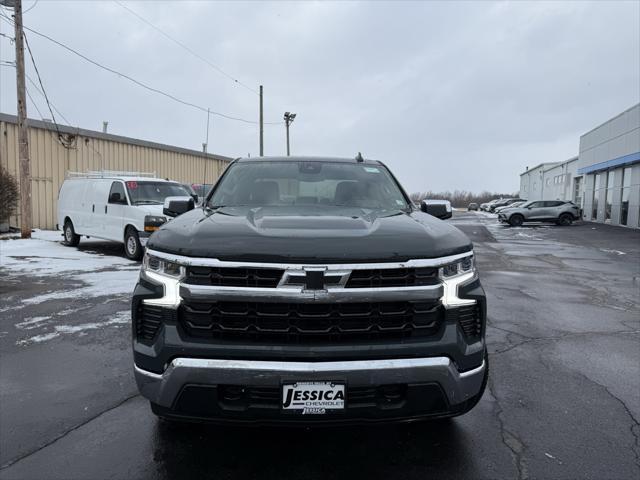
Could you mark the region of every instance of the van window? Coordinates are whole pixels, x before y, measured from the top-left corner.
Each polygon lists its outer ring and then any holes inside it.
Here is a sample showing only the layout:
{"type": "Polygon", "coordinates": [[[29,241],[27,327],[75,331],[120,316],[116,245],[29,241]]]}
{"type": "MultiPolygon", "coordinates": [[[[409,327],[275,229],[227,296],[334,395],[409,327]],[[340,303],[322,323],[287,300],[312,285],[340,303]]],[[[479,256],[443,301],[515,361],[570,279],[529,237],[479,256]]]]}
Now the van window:
{"type": "Polygon", "coordinates": [[[190,193],[181,184],[170,182],[148,181],[127,181],[126,183],[130,198],[133,205],[148,204],[163,204],[166,197],[175,196],[189,197],[190,193]]]}
{"type": "Polygon", "coordinates": [[[125,195],[124,185],[120,182],[117,181],[112,183],[108,199],[108,203],[113,204],[127,204],[126,193],[125,195]]]}

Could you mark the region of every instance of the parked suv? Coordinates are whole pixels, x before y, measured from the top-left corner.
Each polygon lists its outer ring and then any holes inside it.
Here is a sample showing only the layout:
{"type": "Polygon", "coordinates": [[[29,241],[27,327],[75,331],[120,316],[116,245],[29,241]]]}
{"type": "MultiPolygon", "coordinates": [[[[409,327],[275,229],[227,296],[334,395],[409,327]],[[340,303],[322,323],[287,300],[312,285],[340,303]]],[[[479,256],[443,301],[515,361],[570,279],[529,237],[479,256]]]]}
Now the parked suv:
{"type": "MultiPolygon", "coordinates": [[[[488,365],[485,342],[486,300],[476,271],[471,241],[458,229],[428,213],[437,214],[428,203],[417,209],[385,165],[377,161],[294,157],[240,159],[232,162],[199,209],[188,211],[160,228],[150,237],[132,304],[133,347],[136,379],[141,394],[150,401],[153,413],[166,419],[290,423],[399,420],[460,415],[470,410],[480,399],[487,383],[488,365]]],[[[173,201],[172,209],[177,213],[190,207],[173,201]]]]}
{"type": "Polygon", "coordinates": [[[556,201],[529,201],[518,207],[513,208],[509,208],[500,212],[498,215],[499,222],[508,223],[512,226],[519,226],[526,222],[554,222],[562,226],[571,225],[572,222],[581,218],[581,212],[579,207],[572,202],[556,201]]]}
{"type": "Polygon", "coordinates": [[[503,200],[501,199],[495,199],[488,202],[482,203],[480,205],[480,210],[483,211],[488,211],[491,205],[495,204],[497,202],[503,200]]]}
{"type": "Polygon", "coordinates": [[[496,202],[489,205],[487,209],[490,212],[495,212],[497,208],[507,206],[516,202],[523,201],[525,200],[518,198],[509,198],[507,199],[502,199],[496,202]]]}
{"type": "Polygon", "coordinates": [[[144,176],[111,172],[92,172],[85,174],[72,174],[63,182],[58,197],[58,228],[62,227],[65,244],[75,247],[80,241],[81,236],[94,237],[123,243],[126,257],[139,260],[148,237],[163,224],[167,221],[167,216],[163,215],[163,205],[166,197],[189,197],[189,193],[181,184],[157,178],[151,175],[144,176]]]}
{"type": "Polygon", "coordinates": [[[526,203],[525,199],[520,201],[517,201],[509,204],[497,207],[494,209],[494,213],[499,213],[504,210],[512,208],[518,207],[526,203]]]}

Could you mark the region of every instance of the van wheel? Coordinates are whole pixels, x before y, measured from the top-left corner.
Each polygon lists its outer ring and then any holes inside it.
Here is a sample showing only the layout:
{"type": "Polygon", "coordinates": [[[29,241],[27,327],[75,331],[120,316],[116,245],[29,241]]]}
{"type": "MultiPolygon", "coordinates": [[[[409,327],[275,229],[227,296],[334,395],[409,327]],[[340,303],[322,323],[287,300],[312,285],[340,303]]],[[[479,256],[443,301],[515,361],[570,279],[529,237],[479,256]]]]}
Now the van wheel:
{"type": "Polygon", "coordinates": [[[64,243],[69,246],[77,246],[80,240],[80,236],[76,234],[71,220],[67,220],[64,225],[63,229],[64,237],[64,243]]]}
{"type": "Polygon", "coordinates": [[[516,214],[516,215],[511,216],[509,220],[509,224],[514,227],[522,226],[524,219],[521,215],[516,214]]]}
{"type": "Polygon", "coordinates": [[[572,216],[566,213],[561,215],[557,221],[557,224],[561,226],[569,226],[572,224],[573,220],[572,216]]]}
{"type": "Polygon", "coordinates": [[[127,258],[134,260],[139,260],[142,256],[142,248],[137,231],[129,226],[125,233],[124,244],[124,248],[127,258]]]}

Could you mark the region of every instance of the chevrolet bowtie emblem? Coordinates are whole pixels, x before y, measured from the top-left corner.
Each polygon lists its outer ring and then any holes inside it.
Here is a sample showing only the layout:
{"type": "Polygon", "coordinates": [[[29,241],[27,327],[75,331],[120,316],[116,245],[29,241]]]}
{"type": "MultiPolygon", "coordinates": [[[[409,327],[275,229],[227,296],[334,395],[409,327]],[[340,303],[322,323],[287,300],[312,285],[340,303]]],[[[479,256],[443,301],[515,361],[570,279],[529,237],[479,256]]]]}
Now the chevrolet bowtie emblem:
{"type": "Polygon", "coordinates": [[[306,269],[305,272],[305,290],[321,290],[325,289],[325,281],[324,283],[325,269],[306,269]]]}

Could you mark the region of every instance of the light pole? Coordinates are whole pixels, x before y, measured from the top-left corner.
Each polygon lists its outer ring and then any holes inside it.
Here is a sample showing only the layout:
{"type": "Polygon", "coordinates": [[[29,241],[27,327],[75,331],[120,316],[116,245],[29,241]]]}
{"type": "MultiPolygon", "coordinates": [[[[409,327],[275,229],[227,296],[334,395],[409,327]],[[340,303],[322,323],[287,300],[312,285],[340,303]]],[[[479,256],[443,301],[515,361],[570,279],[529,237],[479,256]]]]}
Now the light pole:
{"type": "Polygon", "coordinates": [[[284,114],[284,118],[286,127],[286,142],[287,150],[286,148],[287,156],[290,156],[290,148],[289,131],[289,127],[290,125],[294,120],[296,116],[296,113],[285,112],[284,114]]]}

